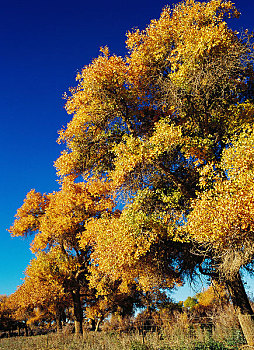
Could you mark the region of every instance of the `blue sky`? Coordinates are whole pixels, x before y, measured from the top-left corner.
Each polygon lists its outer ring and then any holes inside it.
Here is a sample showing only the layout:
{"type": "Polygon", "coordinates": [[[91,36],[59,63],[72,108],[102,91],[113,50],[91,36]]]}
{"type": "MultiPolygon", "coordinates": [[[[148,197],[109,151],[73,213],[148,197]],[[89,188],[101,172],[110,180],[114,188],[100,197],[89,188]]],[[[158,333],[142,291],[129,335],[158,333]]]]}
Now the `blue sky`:
{"type": "MultiPolygon", "coordinates": [[[[74,86],[76,73],[98,55],[100,46],[108,45],[111,52],[121,55],[125,55],[125,33],[135,27],[145,28],[153,18],[158,18],[164,5],[171,5],[174,1],[153,0],[103,1],[71,0],[36,0],[10,0],[1,2],[0,25],[1,48],[0,69],[1,84],[0,89],[1,112],[0,145],[1,154],[0,189],[0,294],[11,294],[21,282],[22,274],[32,257],[28,247],[31,240],[12,238],[6,230],[13,222],[17,208],[21,206],[27,192],[33,188],[41,192],[51,192],[58,189],[53,161],[60,155],[61,147],[56,142],[58,130],[70,120],[64,109],[63,94],[70,86],[74,86]]],[[[254,5],[251,0],[239,0],[235,1],[242,14],[240,20],[232,22],[234,29],[248,28],[254,31],[254,5]]],[[[190,287],[186,287],[175,295],[177,299],[183,300],[192,293],[190,287]]]]}

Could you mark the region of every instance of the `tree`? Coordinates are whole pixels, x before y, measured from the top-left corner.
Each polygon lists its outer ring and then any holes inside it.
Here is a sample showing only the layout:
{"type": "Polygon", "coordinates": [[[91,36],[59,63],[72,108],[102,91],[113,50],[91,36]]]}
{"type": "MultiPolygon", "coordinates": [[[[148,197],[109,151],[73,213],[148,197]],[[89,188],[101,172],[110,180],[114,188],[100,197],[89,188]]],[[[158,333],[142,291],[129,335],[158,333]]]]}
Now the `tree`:
{"type": "Polygon", "coordinates": [[[214,281],[213,281],[211,285],[205,290],[202,292],[197,294],[196,297],[198,302],[197,307],[197,311],[208,311],[212,309],[215,309],[221,306],[225,305],[229,303],[229,294],[228,294],[226,286],[221,285],[214,281]]]}
{"type": "Polygon", "coordinates": [[[113,282],[108,279],[107,285],[104,278],[103,285],[104,283],[103,289],[101,284],[96,296],[92,295],[86,306],[86,318],[91,319],[92,330],[98,331],[100,326],[101,322],[110,316],[114,315],[122,318],[133,315],[136,308],[143,305],[141,300],[142,296],[141,291],[137,289],[137,286],[133,284],[128,290],[124,292],[119,288],[120,282],[118,281],[113,282]]]}
{"type": "MultiPolygon", "coordinates": [[[[70,90],[71,94],[67,99],[66,111],[74,116],[67,127],[60,132],[59,141],[66,142],[66,149],[56,163],[59,175],[63,177],[84,175],[106,176],[117,196],[124,198],[125,207],[120,214],[110,213],[94,219],[87,224],[85,233],[81,237],[81,244],[88,236],[96,242],[93,256],[98,266],[113,278],[123,277],[127,285],[130,280],[146,281],[146,286],[153,284],[151,276],[161,276],[164,282],[173,284],[188,271],[193,274],[196,265],[202,268],[204,257],[192,255],[190,251],[196,240],[185,236],[178,229],[186,222],[188,214],[194,209],[198,194],[208,193],[214,182],[208,169],[212,169],[215,177],[227,178],[227,171],[221,165],[222,152],[231,144],[233,136],[253,121],[253,53],[251,38],[247,33],[241,37],[227,26],[226,19],[240,16],[231,1],[213,0],[206,2],[188,0],[177,5],[173,9],[165,8],[159,20],[153,20],[144,31],[136,30],[127,34],[127,48],[129,52],[125,58],[110,55],[108,48],[102,49],[102,54],[77,75],[78,86],[70,90]]],[[[239,284],[231,288],[231,296],[240,292],[239,284]]],[[[220,234],[227,237],[223,229],[220,234]]]]}
{"type": "Polygon", "coordinates": [[[190,297],[190,296],[184,301],[184,305],[183,303],[184,307],[185,307],[191,310],[197,305],[198,301],[196,297],[190,297]]]}
{"type": "Polygon", "coordinates": [[[1,295],[0,298],[0,330],[2,331],[9,332],[9,336],[11,336],[12,331],[16,329],[17,327],[17,322],[13,314],[13,309],[10,303],[9,302],[8,297],[5,295],[1,295]]]}
{"type": "Polygon", "coordinates": [[[32,316],[33,318],[33,307],[31,303],[30,302],[28,293],[26,293],[26,285],[25,287],[23,283],[22,285],[18,286],[15,292],[8,297],[8,304],[14,319],[21,325],[22,325],[25,330],[26,337],[27,336],[29,335],[29,330],[28,321],[32,316]]]}
{"type": "MultiPolygon", "coordinates": [[[[33,321],[38,321],[45,318],[55,321],[57,331],[62,330],[62,324],[65,308],[71,305],[70,298],[64,289],[64,281],[63,274],[61,270],[68,267],[63,265],[63,258],[61,261],[61,256],[55,247],[48,252],[41,252],[37,253],[36,258],[32,259],[25,272],[25,277],[23,285],[24,291],[20,303],[27,303],[26,306],[40,311],[33,319],[33,321]],[[26,296],[23,296],[25,292],[26,296]]],[[[29,321],[31,324],[31,317],[29,321]]]]}
{"type": "Polygon", "coordinates": [[[87,243],[80,247],[79,241],[86,220],[93,216],[99,215],[101,211],[111,209],[113,203],[109,193],[107,184],[101,180],[92,180],[91,178],[89,183],[73,183],[69,179],[65,179],[60,190],[48,195],[41,195],[33,190],[29,192],[22,206],[17,212],[14,224],[9,230],[13,236],[22,236],[36,232],[31,248],[34,253],[39,253],[35,264],[28,269],[28,274],[33,274],[38,272],[37,282],[42,285],[44,278],[49,287],[51,283],[57,282],[60,289],[71,296],[73,305],[74,313],[75,330],[77,334],[82,333],[83,311],[82,307],[81,292],[90,295],[87,275],[90,262],[91,246],[87,243]]]}

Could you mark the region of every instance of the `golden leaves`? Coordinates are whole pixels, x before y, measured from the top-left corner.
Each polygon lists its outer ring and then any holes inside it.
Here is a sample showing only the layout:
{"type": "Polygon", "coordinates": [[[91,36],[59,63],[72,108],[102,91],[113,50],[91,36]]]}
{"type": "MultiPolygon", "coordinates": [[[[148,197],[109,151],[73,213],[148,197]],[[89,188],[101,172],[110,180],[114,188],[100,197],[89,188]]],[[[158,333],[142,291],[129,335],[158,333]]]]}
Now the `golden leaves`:
{"type": "Polygon", "coordinates": [[[64,243],[68,248],[78,247],[79,234],[83,229],[84,222],[96,214],[107,210],[111,211],[114,206],[113,198],[111,194],[111,187],[104,179],[94,179],[90,178],[88,182],[75,183],[72,178],[64,178],[61,190],[47,195],[42,195],[33,190],[28,193],[23,205],[17,212],[14,224],[9,230],[13,236],[22,236],[31,233],[37,232],[31,246],[32,252],[37,252],[51,246],[64,243]]]}
{"type": "MultiPolygon", "coordinates": [[[[22,285],[18,287],[16,291],[8,297],[8,301],[12,310],[12,313],[15,318],[19,320],[26,320],[30,323],[43,318],[51,313],[55,313],[58,307],[62,304],[67,304],[68,298],[64,290],[62,280],[60,280],[59,268],[61,268],[61,264],[59,262],[60,251],[54,249],[47,253],[41,252],[35,256],[37,258],[32,259],[25,272],[25,277],[22,285]]],[[[61,272],[65,271],[65,275],[70,270],[70,266],[65,265],[61,272]]]]}
{"type": "MultiPolygon", "coordinates": [[[[152,120],[155,114],[157,119],[162,119],[167,115],[167,111],[172,111],[172,100],[165,104],[159,90],[160,80],[164,81],[166,76],[175,87],[189,91],[191,85],[190,80],[200,68],[205,59],[223,57],[238,40],[235,33],[228,28],[224,18],[232,16],[237,18],[238,14],[232,1],[212,0],[207,3],[192,0],[183,2],[177,5],[171,10],[168,6],[163,10],[158,20],[152,20],[149,26],[143,31],[137,30],[128,33],[126,44],[129,51],[125,58],[111,55],[107,47],[101,49],[101,54],[82,70],[77,76],[78,86],[70,89],[71,96],[67,97],[66,109],[69,114],[73,114],[72,120],[68,123],[67,128],[61,130],[58,141],[66,142],[67,148],[55,163],[59,175],[63,177],[70,175],[78,176],[88,171],[94,174],[112,170],[113,161],[117,169],[113,177],[116,175],[120,184],[124,176],[118,168],[126,165],[127,171],[131,171],[140,161],[142,154],[130,156],[131,149],[126,149],[126,154],[130,159],[129,163],[123,159],[121,148],[127,143],[140,143],[140,148],[149,141],[142,138],[143,134],[147,132],[146,127],[149,121],[151,128],[159,129],[152,120]],[[110,131],[115,127],[119,128],[116,137],[109,137],[110,131]],[[121,136],[127,134],[132,138],[132,142],[121,136]],[[137,126],[138,122],[141,123],[139,132],[137,126]]],[[[195,145],[186,148],[190,155],[205,159],[211,148],[209,144],[205,144],[198,139],[195,145]]],[[[207,83],[204,77],[200,77],[199,85],[206,91],[207,83]]],[[[178,121],[179,125],[186,116],[182,115],[178,121]]],[[[190,122],[190,116],[186,117],[190,122]]]]}
{"type": "Polygon", "coordinates": [[[203,307],[207,308],[211,307],[209,308],[215,307],[216,303],[221,305],[223,301],[224,302],[228,300],[227,290],[226,292],[225,286],[219,284],[214,281],[213,282],[211,286],[210,286],[204,291],[198,294],[197,293],[198,304],[196,304],[195,308],[203,307]]]}
{"type": "Polygon", "coordinates": [[[48,204],[48,197],[39,193],[32,189],[27,195],[22,206],[18,209],[15,216],[16,218],[13,226],[10,227],[9,232],[14,236],[23,236],[35,232],[39,229],[41,215],[42,217],[48,204]]]}
{"type": "Polygon", "coordinates": [[[193,239],[201,243],[209,245],[222,254],[228,250],[241,251],[242,259],[249,260],[252,253],[250,247],[253,243],[252,233],[254,229],[254,224],[253,217],[254,213],[253,170],[254,152],[253,154],[254,144],[253,131],[251,132],[245,132],[229,148],[224,150],[222,162],[225,171],[227,175],[227,179],[214,178],[214,189],[204,192],[199,199],[193,202],[193,210],[188,217],[187,226],[188,231],[193,239]]]}
{"type": "Polygon", "coordinates": [[[84,223],[98,212],[106,210],[111,210],[114,205],[110,193],[110,188],[106,182],[102,180],[92,179],[87,183],[74,183],[70,178],[65,178],[63,182],[61,191],[53,193],[49,196],[50,200],[45,214],[41,219],[39,230],[41,231],[35,236],[32,246],[34,252],[45,248],[49,245],[53,245],[57,243],[61,244],[63,242],[66,247],[71,248],[79,246],[78,239],[80,232],[82,232],[84,223]]]}
{"type": "Polygon", "coordinates": [[[254,141],[254,135],[252,127],[248,127],[241,133],[239,137],[232,141],[232,146],[224,150],[223,155],[222,164],[223,168],[227,171],[229,177],[235,180],[235,182],[238,178],[241,182],[242,176],[246,177],[247,175],[252,176],[252,172],[254,164],[254,151],[253,147],[254,141]]]}
{"type": "Polygon", "coordinates": [[[234,33],[228,29],[227,24],[223,20],[227,14],[236,16],[237,14],[233,3],[214,0],[204,3],[193,1],[187,1],[176,6],[172,13],[171,25],[173,29],[173,33],[175,48],[172,52],[170,60],[172,67],[173,74],[171,76],[175,84],[181,86],[188,83],[188,77],[191,68],[193,70],[192,74],[195,74],[195,65],[200,64],[205,57],[209,55],[218,56],[224,53],[236,39],[234,33]]]}
{"type": "Polygon", "coordinates": [[[111,176],[113,183],[116,187],[120,186],[124,181],[125,177],[139,164],[143,165],[154,164],[159,157],[164,152],[169,152],[177,146],[181,144],[182,138],[181,127],[177,127],[169,123],[165,119],[155,123],[154,131],[151,136],[145,139],[135,138],[131,135],[124,138],[123,142],[115,146],[114,151],[116,157],[115,164],[115,168],[111,176]]]}
{"type": "Polygon", "coordinates": [[[136,284],[141,290],[148,290],[155,286],[170,286],[180,281],[174,276],[159,273],[159,263],[151,252],[151,247],[157,244],[159,240],[167,238],[167,225],[157,214],[147,215],[142,209],[142,204],[135,200],[134,203],[125,208],[120,215],[105,215],[101,218],[88,221],[86,229],[81,237],[80,244],[85,246],[90,238],[90,244],[94,246],[91,256],[92,263],[90,267],[91,271],[90,283],[95,287],[96,286],[103,295],[104,281],[108,278],[113,281],[121,281],[120,290],[126,293],[130,285],[136,284]],[[101,279],[98,283],[98,275],[101,279]]]}

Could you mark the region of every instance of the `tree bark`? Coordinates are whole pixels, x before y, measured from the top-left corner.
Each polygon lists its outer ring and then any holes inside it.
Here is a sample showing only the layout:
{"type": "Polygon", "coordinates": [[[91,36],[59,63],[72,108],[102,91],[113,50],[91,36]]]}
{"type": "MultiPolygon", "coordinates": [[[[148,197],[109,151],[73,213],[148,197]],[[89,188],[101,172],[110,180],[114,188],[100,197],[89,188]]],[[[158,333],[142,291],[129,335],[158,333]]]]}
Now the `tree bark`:
{"type": "Polygon", "coordinates": [[[83,310],[81,305],[80,290],[78,289],[75,290],[71,292],[73,302],[74,316],[75,334],[78,335],[83,334],[83,310]]]}
{"type": "Polygon", "coordinates": [[[58,307],[56,308],[55,317],[56,323],[57,333],[61,332],[62,328],[62,318],[61,311],[58,307]]]}
{"type": "Polygon", "coordinates": [[[249,346],[254,346],[254,314],[250,303],[247,295],[241,278],[240,273],[238,273],[234,279],[227,281],[227,285],[230,296],[234,307],[237,313],[240,325],[242,329],[244,335],[249,346]]]}

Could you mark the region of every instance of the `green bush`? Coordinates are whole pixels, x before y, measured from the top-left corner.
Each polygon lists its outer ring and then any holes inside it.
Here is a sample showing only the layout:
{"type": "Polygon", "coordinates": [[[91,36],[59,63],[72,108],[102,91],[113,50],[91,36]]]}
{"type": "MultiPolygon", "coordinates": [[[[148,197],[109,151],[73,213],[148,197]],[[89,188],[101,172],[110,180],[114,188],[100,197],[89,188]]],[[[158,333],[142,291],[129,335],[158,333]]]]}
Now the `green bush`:
{"type": "Polygon", "coordinates": [[[133,341],[135,342],[132,342],[130,349],[131,350],[151,350],[151,348],[147,346],[147,345],[143,343],[138,341],[133,341]]]}
{"type": "Polygon", "coordinates": [[[195,346],[195,350],[224,350],[229,349],[223,343],[217,342],[212,339],[210,339],[205,343],[197,343],[195,346]]]}

